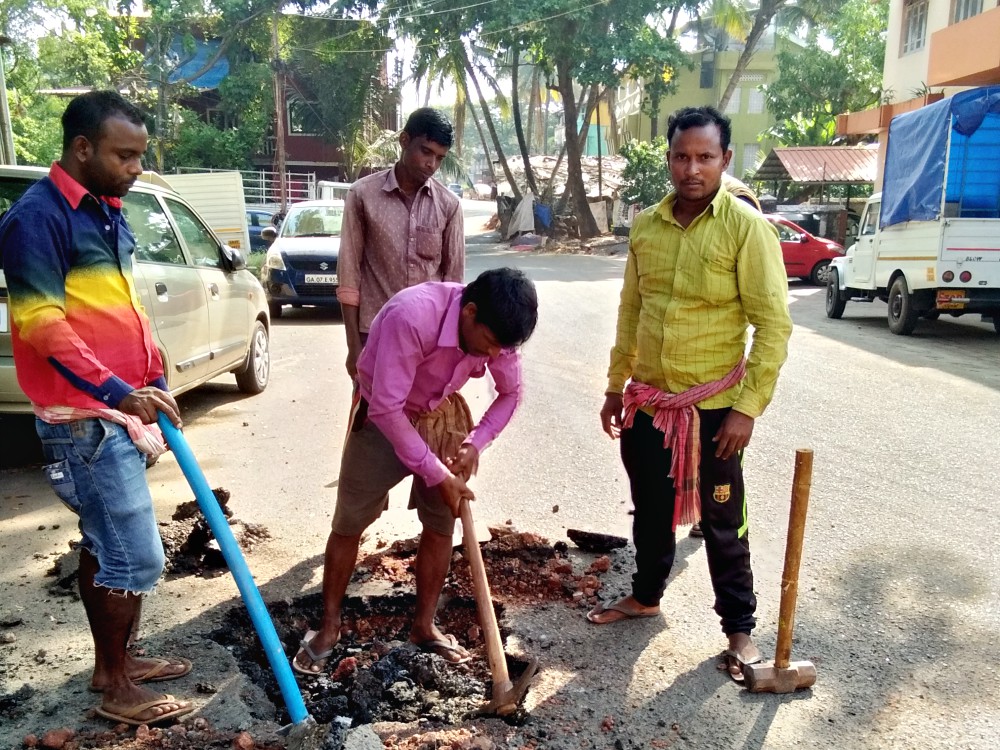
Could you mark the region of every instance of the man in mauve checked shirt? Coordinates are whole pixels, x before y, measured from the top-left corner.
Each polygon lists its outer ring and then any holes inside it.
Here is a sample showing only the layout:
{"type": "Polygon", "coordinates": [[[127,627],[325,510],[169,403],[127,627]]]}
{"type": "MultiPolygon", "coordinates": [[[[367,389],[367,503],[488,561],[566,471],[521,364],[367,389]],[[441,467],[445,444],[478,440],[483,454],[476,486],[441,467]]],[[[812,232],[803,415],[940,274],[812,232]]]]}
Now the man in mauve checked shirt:
{"type": "Polygon", "coordinates": [[[721,664],[735,681],[742,681],[743,666],[761,659],[751,637],[755,609],[741,456],[751,437],[754,424],[772,398],[792,327],[787,304],[787,281],[777,236],[761,214],[722,188],[722,176],[731,159],[729,119],[710,107],[681,109],[669,120],[667,158],[675,191],[637,217],[632,228],[605,403],[601,411],[602,428],[613,438],[620,436],[622,460],[628,474],[634,508],[633,537],[637,557],[631,595],[591,611],[587,618],[597,625],[660,614],[659,604],[674,560],[676,525],[696,520],[699,509],[718,616],[729,642],[721,664]],[[751,348],[745,356],[748,325],[755,327],[751,348]]]}
{"type": "Polygon", "coordinates": [[[292,663],[294,670],[309,677],[323,672],[341,635],[341,604],[356,563],[361,535],[388,505],[388,491],[408,475],[415,476],[409,506],[416,509],[423,528],[416,559],[417,603],[409,640],[419,647],[456,664],[468,661],[470,656],[453,635],[445,635],[434,622],[438,600],[450,566],[454,525],[462,499],[475,499],[466,482],[477,470],[480,454],[506,426],[520,401],[522,388],[520,356],[516,349],[530,337],[537,321],[537,296],[533,284],[518,270],[503,268],[486,271],[468,286],[444,282],[428,282],[400,291],[378,313],[358,362],[357,381],[362,400],[368,404],[367,418],[355,414],[342,456],[337,503],[325,554],[323,587],[324,611],[320,629],[307,632],[292,663]],[[498,395],[475,427],[459,390],[473,377],[483,377],[489,369],[498,395]]]}
{"type": "Polygon", "coordinates": [[[399,138],[402,154],[394,167],[363,178],[353,184],[346,199],[338,263],[339,286],[336,294],[343,310],[348,350],[346,369],[353,379],[357,373],[357,361],[375,316],[386,302],[398,291],[426,281],[464,282],[465,260],[464,227],[460,199],[433,177],[453,144],[453,127],[443,113],[431,108],[420,108],[410,115],[399,138]]]}

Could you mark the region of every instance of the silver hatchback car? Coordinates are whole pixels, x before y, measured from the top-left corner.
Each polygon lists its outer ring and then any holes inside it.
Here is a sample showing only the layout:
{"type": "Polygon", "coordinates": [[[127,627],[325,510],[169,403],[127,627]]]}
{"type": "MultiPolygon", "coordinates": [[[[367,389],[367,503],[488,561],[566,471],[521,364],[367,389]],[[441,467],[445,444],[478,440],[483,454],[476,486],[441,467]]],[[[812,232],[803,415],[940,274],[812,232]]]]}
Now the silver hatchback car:
{"type": "MultiPolygon", "coordinates": [[[[141,301],[151,321],[154,337],[164,363],[165,376],[171,393],[177,395],[231,371],[241,392],[255,394],[264,390],[270,377],[269,318],[263,287],[248,269],[240,252],[221,243],[187,202],[152,175],[141,178],[123,200],[125,216],[136,238],[134,274],[141,301]]],[[[31,412],[32,406],[17,383],[12,353],[7,291],[0,257],[0,413],[31,412]]],[[[10,207],[30,185],[45,176],[49,170],[30,167],[0,166],[0,216],[10,207]]]]}

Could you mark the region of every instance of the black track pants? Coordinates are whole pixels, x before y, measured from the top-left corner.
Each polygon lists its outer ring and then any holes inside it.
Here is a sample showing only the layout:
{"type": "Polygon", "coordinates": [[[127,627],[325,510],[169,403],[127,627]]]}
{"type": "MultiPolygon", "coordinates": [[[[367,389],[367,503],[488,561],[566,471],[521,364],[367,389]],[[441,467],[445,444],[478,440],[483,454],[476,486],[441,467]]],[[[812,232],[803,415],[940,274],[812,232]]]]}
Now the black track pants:
{"type": "MultiPolygon", "coordinates": [[[[702,522],[708,563],[715,595],[715,611],[720,617],[724,634],[750,633],[755,625],[756,600],[754,596],[747,523],[747,515],[741,455],[734,455],[725,461],[715,457],[716,446],[712,440],[730,409],[699,410],[701,425],[700,489],[702,522]]],[[[675,497],[674,483],[669,477],[671,453],[664,445],[664,435],[653,426],[651,416],[637,411],[632,427],[621,433],[621,456],[629,478],[634,509],[633,539],[636,549],[636,570],[633,576],[633,596],[644,606],[658,605],[675,558],[676,541],[672,526],[675,497]]]]}

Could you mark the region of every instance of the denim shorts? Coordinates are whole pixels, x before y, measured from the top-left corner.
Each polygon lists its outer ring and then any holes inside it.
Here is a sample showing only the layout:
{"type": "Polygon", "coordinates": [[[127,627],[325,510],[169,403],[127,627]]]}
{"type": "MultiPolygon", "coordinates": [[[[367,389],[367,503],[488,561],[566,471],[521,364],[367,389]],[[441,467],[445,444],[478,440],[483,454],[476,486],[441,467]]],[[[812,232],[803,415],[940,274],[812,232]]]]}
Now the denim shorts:
{"type": "Polygon", "coordinates": [[[99,568],[95,578],[96,585],[124,593],[146,594],[154,588],[163,570],[165,558],[145,474],[145,459],[132,442],[125,428],[107,420],[92,418],[61,424],[52,424],[36,419],[36,430],[41,440],[47,463],[44,469],[49,482],[62,502],[78,516],[83,546],[97,560],[99,568]]]}

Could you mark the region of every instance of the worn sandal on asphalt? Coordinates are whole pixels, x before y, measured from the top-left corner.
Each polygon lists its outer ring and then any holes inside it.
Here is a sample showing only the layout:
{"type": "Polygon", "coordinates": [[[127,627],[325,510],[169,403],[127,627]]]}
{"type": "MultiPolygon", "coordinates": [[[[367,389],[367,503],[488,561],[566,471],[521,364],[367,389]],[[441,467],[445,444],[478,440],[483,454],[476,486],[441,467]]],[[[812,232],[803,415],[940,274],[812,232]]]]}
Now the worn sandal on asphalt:
{"type": "Polygon", "coordinates": [[[313,651],[311,647],[311,643],[317,632],[309,629],[300,643],[300,648],[293,659],[291,661],[291,665],[294,671],[305,676],[314,677],[322,673],[328,660],[334,652],[334,646],[323,652],[318,654],[313,651]],[[300,666],[298,662],[299,658],[303,654],[310,660],[310,664],[308,668],[300,666]]]}
{"type": "Polygon", "coordinates": [[[594,624],[603,625],[625,620],[655,617],[662,613],[658,607],[652,610],[643,611],[626,608],[620,601],[607,606],[598,605],[587,613],[587,620],[594,624]]]}
{"type": "Polygon", "coordinates": [[[195,708],[188,702],[179,700],[168,694],[164,694],[154,700],[125,709],[113,710],[101,706],[95,709],[96,714],[109,720],[134,726],[144,725],[151,725],[174,719],[192,712],[195,708]],[[156,715],[141,718],[141,715],[156,707],[171,704],[180,704],[177,709],[156,715]]]}
{"type": "MultiPolygon", "coordinates": [[[[166,681],[177,679],[189,674],[193,668],[192,662],[184,658],[152,658],[153,664],[143,675],[129,675],[129,679],[135,684],[166,681]],[[181,667],[181,671],[171,672],[166,672],[167,668],[181,667]]],[[[101,693],[105,689],[91,684],[88,688],[90,692],[101,693]]]]}
{"type": "Polygon", "coordinates": [[[761,663],[765,659],[759,654],[754,658],[748,660],[744,660],[739,653],[730,649],[728,649],[722,652],[721,656],[723,660],[717,667],[720,671],[725,670],[729,675],[733,681],[739,684],[743,684],[745,680],[743,670],[746,666],[761,663]]]}
{"type": "Polygon", "coordinates": [[[440,639],[434,639],[418,643],[413,642],[421,651],[436,654],[450,664],[457,665],[466,663],[471,661],[471,656],[468,651],[458,644],[457,640],[454,635],[448,634],[440,639]]]}

